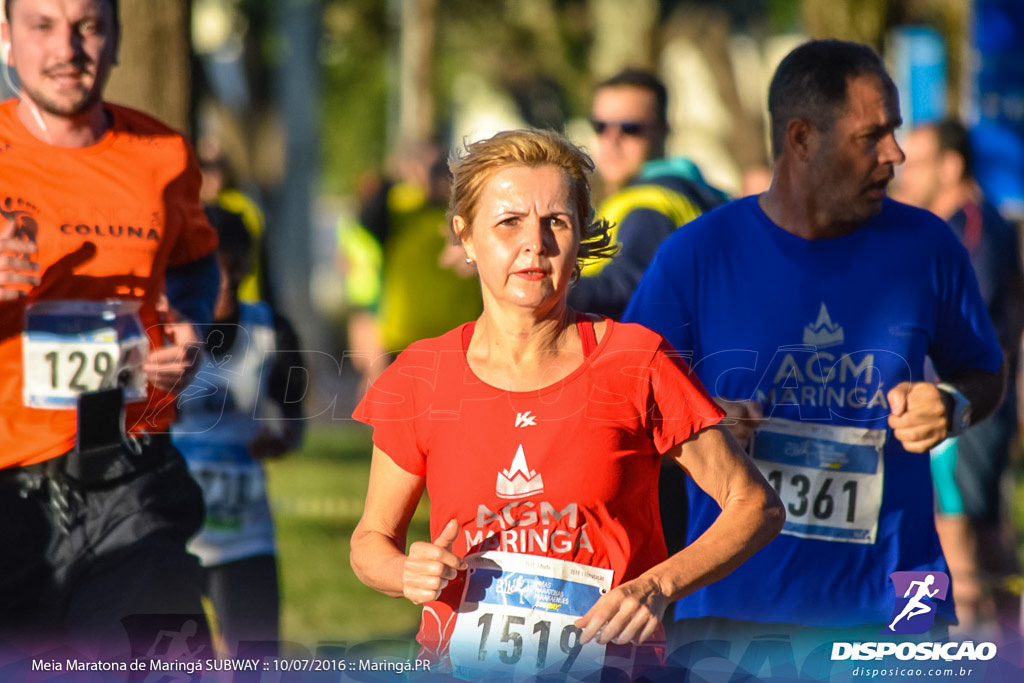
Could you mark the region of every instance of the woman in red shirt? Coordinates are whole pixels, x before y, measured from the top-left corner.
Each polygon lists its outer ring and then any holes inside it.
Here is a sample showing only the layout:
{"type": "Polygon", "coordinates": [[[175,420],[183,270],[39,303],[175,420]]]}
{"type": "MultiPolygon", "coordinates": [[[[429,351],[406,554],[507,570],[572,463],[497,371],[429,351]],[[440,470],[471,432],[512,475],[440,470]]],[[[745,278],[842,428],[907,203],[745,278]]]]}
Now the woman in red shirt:
{"type": "Polygon", "coordinates": [[[605,665],[623,651],[607,645],[640,644],[656,633],[668,603],[725,575],[776,535],[784,517],[778,498],[719,422],[722,414],[668,343],[648,329],[571,311],[565,299],[581,258],[608,256],[607,224],[590,221],[589,157],[561,136],[547,131],[508,131],[468,146],[465,156],[454,162],[450,225],[480,275],[483,315],[440,337],[412,344],[372,386],[353,416],[374,426],[374,450],[365,510],[352,538],[351,564],[362,582],[386,594],[425,604],[419,639],[428,658],[467,680],[490,675],[526,676],[605,665]],[[662,455],[672,458],[722,505],[722,515],[710,530],[676,555],[667,558],[658,511],[657,480],[662,455]],[[409,521],[425,488],[431,498],[431,542],[405,543],[409,521]]]}

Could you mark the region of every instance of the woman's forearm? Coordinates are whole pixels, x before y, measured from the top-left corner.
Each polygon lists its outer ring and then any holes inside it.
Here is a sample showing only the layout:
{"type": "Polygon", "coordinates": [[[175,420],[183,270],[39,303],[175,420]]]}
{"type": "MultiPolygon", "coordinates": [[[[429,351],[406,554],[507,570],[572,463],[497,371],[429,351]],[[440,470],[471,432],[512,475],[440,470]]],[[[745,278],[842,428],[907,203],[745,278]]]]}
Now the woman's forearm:
{"type": "Polygon", "coordinates": [[[357,527],[351,540],[350,564],[357,577],[367,586],[392,597],[404,597],[403,573],[406,555],[399,547],[396,540],[377,531],[363,530],[357,527]]]}
{"type": "Polygon", "coordinates": [[[658,582],[669,601],[674,601],[725,577],[775,537],[781,529],[785,520],[784,508],[771,490],[756,489],[745,495],[728,501],[717,519],[704,533],[685,548],[647,572],[658,582]]]}

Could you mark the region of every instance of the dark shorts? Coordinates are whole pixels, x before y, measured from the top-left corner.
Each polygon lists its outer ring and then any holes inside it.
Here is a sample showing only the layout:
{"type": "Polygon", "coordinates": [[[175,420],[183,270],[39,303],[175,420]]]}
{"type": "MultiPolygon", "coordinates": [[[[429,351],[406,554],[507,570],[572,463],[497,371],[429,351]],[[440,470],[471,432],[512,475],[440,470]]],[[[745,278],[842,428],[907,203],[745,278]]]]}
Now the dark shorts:
{"type": "Polygon", "coordinates": [[[1013,431],[1009,420],[1000,413],[966,430],[956,438],[956,446],[936,456],[933,452],[933,482],[935,486],[937,512],[941,514],[964,515],[978,525],[994,527],[1000,523],[1002,512],[1001,480],[1007,466],[1013,431]]]}
{"type": "Polygon", "coordinates": [[[189,619],[202,618],[200,568],[197,559],[187,553],[185,543],[201,526],[204,511],[201,491],[189,474],[181,456],[165,436],[149,439],[138,454],[127,451],[91,455],[84,470],[73,453],[39,465],[0,471],[0,606],[0,644],[38,650],[48,645],[70,645],[86,656],[128,652],[130,637],[123,621],[134,615],[188,615],[189,619]],[[69,472],[88,473],[87,482],[71,477],[69,472]]]}

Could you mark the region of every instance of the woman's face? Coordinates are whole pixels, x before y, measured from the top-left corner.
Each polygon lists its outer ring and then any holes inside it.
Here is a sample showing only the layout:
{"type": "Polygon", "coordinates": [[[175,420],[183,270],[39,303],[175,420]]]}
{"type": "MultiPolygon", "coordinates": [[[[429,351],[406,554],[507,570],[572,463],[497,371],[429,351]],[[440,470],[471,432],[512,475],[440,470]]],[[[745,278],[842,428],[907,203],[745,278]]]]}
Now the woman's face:
{"type": "Polygon", "coordinates": [[[461,236],[468,256],[476,262],[481,281],[485,305],[491,301],[547,311],[563,300],[574,270],[579,241],[579,221],[570,198],[569,177],[556,166],[511,166],[500,170],[483,186],[474,216],[470,217],[471,229],[467,231],[467,217],[455,216],[453,222],[456,232],[461,236]]]}

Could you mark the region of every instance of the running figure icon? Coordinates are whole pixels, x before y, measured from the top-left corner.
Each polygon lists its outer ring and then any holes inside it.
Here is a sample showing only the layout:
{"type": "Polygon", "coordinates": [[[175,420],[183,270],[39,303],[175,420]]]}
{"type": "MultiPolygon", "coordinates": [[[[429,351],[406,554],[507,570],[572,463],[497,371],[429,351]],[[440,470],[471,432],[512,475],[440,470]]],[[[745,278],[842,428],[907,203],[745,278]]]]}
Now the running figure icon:
{"type": "Polygon", "coordinates": [[[928,589],[936,582],[934,574],[928,574],[924,580],[911,582],[903,596],[910,599],[899,614],[889,625],[890,630],[895,631],[895,625],[904,618],[908,621],[913,617],[931,612],[934,607],[930,604],[922,601],[926,598],[934,598],[940,591],[939,587],[932,591],[928,589]],[[911,598],[911,592],[915,591],[916,586],[916,591],[911,598]]]}

